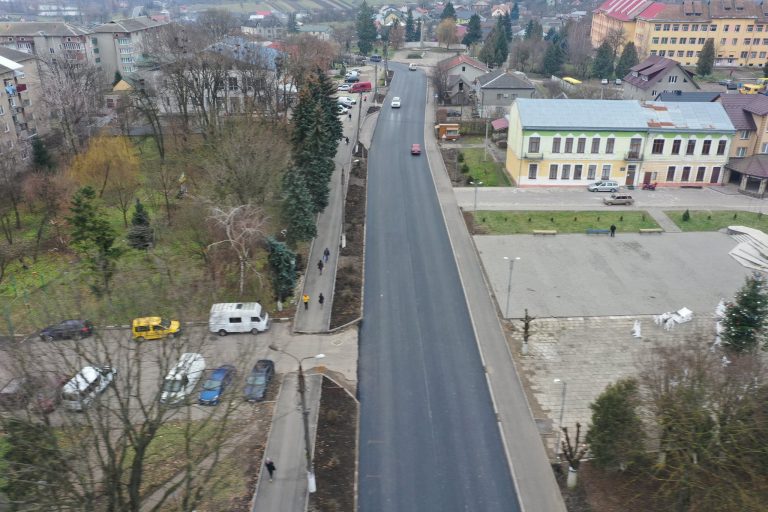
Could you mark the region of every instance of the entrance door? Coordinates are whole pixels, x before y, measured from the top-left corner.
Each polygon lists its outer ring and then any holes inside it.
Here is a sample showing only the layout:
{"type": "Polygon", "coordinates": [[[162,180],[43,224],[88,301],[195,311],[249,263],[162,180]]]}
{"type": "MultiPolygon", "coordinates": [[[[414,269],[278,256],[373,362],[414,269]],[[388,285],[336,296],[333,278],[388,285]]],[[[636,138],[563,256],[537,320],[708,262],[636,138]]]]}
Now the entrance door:
{"type": "Polygon", "coordinates": [[[629,165],[628,168],[626,180],[625,185],[630,186],[635,184],[636,166],[634,165],[629,165]]]}
{"type": "Polygon", "coordinates": [[[713,169],[711,175],[710,183],[718,183],[719,181],[720,172],[721,168],[719,167],[713,167],[713,169]]]}
{"type": "Polygon", "coordinates": [[[650,172],[646,172],[644,173],[643,182],[645,184],[650,184],[652,179],[652,173],[650,172]]]}

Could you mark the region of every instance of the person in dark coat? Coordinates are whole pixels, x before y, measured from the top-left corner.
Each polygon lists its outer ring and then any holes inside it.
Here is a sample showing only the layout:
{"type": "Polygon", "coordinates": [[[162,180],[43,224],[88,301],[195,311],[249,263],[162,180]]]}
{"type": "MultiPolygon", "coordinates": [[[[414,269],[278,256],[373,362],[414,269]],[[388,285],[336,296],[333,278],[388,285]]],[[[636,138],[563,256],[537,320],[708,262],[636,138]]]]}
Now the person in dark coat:
{"type": "Polygon", "coordinates": [[[324,295],[321,293],[320,292],[318,299],[318,301],[320,305],[321,309],[322,309],[324,302],[324,295]]]}
{"type": "Polygon", "coordinates": [[[273,480],[273,475],[276,469],[276,467],[274,463],[270,458],[266,458],[265,461],[265,466],[269,474],[269,479],[271,483],[273,480]]]}
{"type": "Polygon", "coordinates": [[[319,259],[317,265],[319,272],[319,274],[322,275],[322,273],[324,265],[322,259],[320,261],[319,259]]]}
{"type": "Polygon", "coordinates": [[[330,253],[329,249],[326,247],[323,253],[323,261],[327,263],[329,259],[330,253]]]}
{"type": "Polygon", "coordinates": [[[610,227],[610,236],[613,237],[615,236],[616,229],[617,229],[615,225],[613,223],[610,227]]]}

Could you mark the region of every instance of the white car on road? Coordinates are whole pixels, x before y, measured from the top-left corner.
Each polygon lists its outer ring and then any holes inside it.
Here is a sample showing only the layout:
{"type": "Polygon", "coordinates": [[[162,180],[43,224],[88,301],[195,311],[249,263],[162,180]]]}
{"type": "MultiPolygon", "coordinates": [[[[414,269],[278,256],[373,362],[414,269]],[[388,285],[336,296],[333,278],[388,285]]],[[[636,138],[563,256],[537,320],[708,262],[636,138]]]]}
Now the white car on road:
{"type": "Polygon", "coordinates": [[[400,108],[401,106],[401,102],[400,97],[393,97],[393,98],[391,101],[391,108],[400,108]]]}
{"type": "Polygon", "coordinates": [[[337,98],[337,103],[346,107],[351,107],[351,106],[356,104],[357,103],[355,99],[351,97],[343,96],[341,96],[337,98]]]}
{"type": "Polygon", "coordinates": [[[342,83],[344,84],[340,84],[337,88],[338,91],[347,91],[351,89],[352,85],[353,84],[347,83],[342,83]]]}

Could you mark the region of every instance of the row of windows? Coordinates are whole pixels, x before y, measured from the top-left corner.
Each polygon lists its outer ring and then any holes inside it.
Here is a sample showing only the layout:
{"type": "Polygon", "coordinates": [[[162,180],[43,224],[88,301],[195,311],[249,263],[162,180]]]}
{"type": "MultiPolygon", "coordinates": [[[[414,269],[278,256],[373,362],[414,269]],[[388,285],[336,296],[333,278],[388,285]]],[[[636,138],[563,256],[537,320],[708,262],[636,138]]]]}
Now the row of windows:
{"type": "MultiPolygon", "coordinates": [[[[741,146],[736,148],[736,157],[743,157],[747,156],[747,147],[741,146]]],[[[760,153],[763,154],[768,154],[768,143],[763,143],[761,146],[760,153]]]]}
{"type": "MultiPolygon", "coordinates": [[[[550,164],[549,168],[548,179],[566,181],[573,180],[577,181],[582,179],[591,180],[597,180],[598,164],[593,164],[550,164]],[[586,176],[584,172],[586,167],[586,176]]],[[[683,166],[678,170],[678,166],[669,166],[666,173],[666,182],[704,182],[707,178],[707,166],[699,166],[694,170],[694,166],[683,166]]],[[[535,180],[539,178],[539,164],[530,162],[528,170],[528,180],[535,180]]],[[[600,168],[600,180],[607,180],[611,178],[612,165],[606,164],[600,168]]],[[[722,168],[716,165],[709,175],[711,182],[717,182],[722,168]]],[[[652,176],[652,181],[657,181],[658,177],[655,171],[652,176]]]]}
{"type": "MultiPolygon", "coordinates": [[[[664,139],[654,139],[652,143],[652,154],[660,155],[664,153],[664,149],[667,141],[664,139]]],[[[686,144],[685,153],[687,155],[696,155],[697,139],[689,139],[686,144]]],[[[712,144],[712,140],[707,139],[702,141],[700,152],[701,155],[710,155],[712,144]]],[[[682,139],[676,139],[672,141],[671,152],[672,155],[681,155],[682,139]]],[[[717,155],[724,155],[726,150],[727,142],[726,140],[719,140],[716,152],[717,155]]]]}
{"type": "MultiPolygon", "coordinates": [[[[668,24],[654,24],[654,31],[681,31],[691,31],[714,32],[718,30],[718,26],[715,24],[668,24]]],[[[746,25],[746,32],[763,32],[763,25],[746,25]]],[[[728,23],[722,26],[722,32],[729,32],[731,27],[728,23]]],[[[733,25],[733,32],[741,32],[741,25],[733,25]]]]}
{"type": "MultiPolygon", "coordinates": [[[[677,44],[684,45],[688,44],[691,45],[695,44],[700,45],[705,44],[705,38],[682,38],[652,37],[652,44],[656,45],[659,44],[669,44],[673,45],[677,44]]],[[[742,44],[748,46],[753,45],[761,45],[768,46],[768,38],[745,38],[742,44]]],[[[726,46],[729,44],[727,38],[720,38],[720,46],[726,46]]],[[[739,42],[738,38],[732,38],[729,45],[738,46],[739,42]]]]}
{"type": "MultiPolygon", "coordinates": [[[[567,154],[573,153],[585,155],[587,146],[587,137],[569,137],[564,138],[558,137],[553,137],[552,142],[551,153],[556,154],[562,153],[567,154]]],[[[528,153],[537,154],[541,152],[541,137],[529,137],[528,153]]],[[[638,157],[641,151],[642,139],[633,137],[630,141],[629,154],[638,157]]],[[[653,139],[652,148],[652,154],[663,155],[666,139],[653,139]]],[[[688,139],[686,146],[685,155],[696,155],[697,139],[688,139]]],[[[601,138],[595,137],[591,139],[590,154],[600,154],[601,138]]],[[[700,155],[709,155],[712,148],[712,140],[708,139],[702,141],[700,155]]],[[[682,139],[676,139],[672,141],[671,154],[676,155],[681,154],[682,139]]],[[[606,154],[614,154],[615,138],[609,137],[606,141],[604,150],[606,154]]],[[[719,140],[717,148],[717,155],[725,155],[727,140],[719,140]]]]}
{"type": "MultiPolygon", "coordinates": [[[[587,137],[582,137],[576,139],[573,137],[565,137],[563,146],[563,138],[555,136],[552,140],[552,144],[551,153],[560,153],[574,153],[574,140],[576,143],[576,149],[575,153],[582,154],[586,153],[587,137]]],[[[539,153],[541,145],[540,137],[529,137],[528,153],[539,153]]],[[[590,149],[590,153],[595,154],[600,153],[601,137],[595,137],[591,139],[590,149]]],[[[606,139],[605,150],[605,154],[614,154],[615,138],[610,137],[606,139]]],[[[637,139],[631,139],[634,141],[637,139]]]]}

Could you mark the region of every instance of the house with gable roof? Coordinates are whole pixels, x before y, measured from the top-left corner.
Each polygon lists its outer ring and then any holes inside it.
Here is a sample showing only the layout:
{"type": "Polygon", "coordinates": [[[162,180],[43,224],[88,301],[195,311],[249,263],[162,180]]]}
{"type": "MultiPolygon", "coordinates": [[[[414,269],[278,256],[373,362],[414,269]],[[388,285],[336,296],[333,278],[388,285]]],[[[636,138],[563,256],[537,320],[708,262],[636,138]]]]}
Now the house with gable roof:
{"type": "Polygon", "coordinates": [[[499,117],[509,112],[512,102],[519,98],[533,98],[535,93],[535,87],[522,72],[506,72],[502,70],[495,70],[476,78],[475,91],[478,104],[478,109],[480,117],[499,117]]]}
{"type": "Polygon", "coordinates": [[[692,92],[700,90],[699,85],[694,81],[692,72],[688,71],[677,61],[659,56],[650,56],[643,61],[630,69],[629,73],[623,78],[623,87],[622,91],[623,99],[632,99],[653,101],[660,93],[671,92],[692,92]]]}
{"type": "Polygon", "coordinates": [[[474,85],[477,78],[488,72],[488,68],[482,63],[466,55],[460,55],[440,61],[437,65],[438,73],[443,76],[446,82],[445,89],[442,100],[443,104],[457,105],[468,104],[474,94],[474,85]]]}

